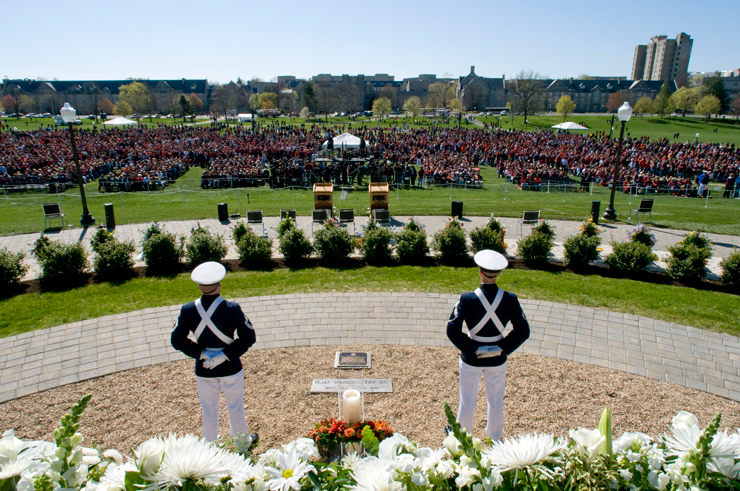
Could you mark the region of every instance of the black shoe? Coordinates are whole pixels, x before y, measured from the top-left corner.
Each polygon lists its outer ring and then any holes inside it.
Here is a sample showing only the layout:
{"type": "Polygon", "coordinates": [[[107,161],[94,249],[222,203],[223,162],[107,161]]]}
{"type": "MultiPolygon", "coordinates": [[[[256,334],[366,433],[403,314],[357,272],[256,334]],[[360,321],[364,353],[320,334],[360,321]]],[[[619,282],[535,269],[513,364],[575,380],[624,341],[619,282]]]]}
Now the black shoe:
{"type": "Polygon", "coordinates": [[[255,432],[250,435],[251,437],[251,444],[249,444],[253,447],[256,446],[259,442],[259,436],[257,432],[255,432]]]}
{"type": "Polygon", "coordinates": [[[444,429],[445,430],[445,434],[448,435],[451,433],[452,433],[452,427],[450,425],[446,425],[444,429]]]}

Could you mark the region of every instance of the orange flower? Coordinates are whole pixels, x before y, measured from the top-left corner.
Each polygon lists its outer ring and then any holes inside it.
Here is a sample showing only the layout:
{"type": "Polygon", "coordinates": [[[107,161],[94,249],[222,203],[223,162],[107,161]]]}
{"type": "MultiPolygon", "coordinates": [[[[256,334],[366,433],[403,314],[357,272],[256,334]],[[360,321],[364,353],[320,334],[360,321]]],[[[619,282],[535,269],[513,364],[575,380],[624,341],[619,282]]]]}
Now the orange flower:
{"type": "Polygon", "coordinates": [[[345,437],[350,438],[355,436],[355,430],[352,428],[348,428],[344,430],[344,433],[345,437]]]}

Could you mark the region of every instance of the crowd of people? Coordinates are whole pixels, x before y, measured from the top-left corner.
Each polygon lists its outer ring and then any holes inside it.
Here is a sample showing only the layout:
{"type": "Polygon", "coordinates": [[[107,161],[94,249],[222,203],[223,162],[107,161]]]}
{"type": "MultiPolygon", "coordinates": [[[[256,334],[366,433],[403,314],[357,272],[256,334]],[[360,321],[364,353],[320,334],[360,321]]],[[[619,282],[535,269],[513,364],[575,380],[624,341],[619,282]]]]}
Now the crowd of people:
{"type": "MultiPolygon", "coordinates": [[[[617,143],[602,134],[586,134],[445,128],[436,127],[417,129],[354,127],[352,132],[367,142],[362,149],[350,151],[344,149],[322,150],[322,144],[342,131],[342,126],[325,125],[257,126],[224,127],[220,125],[164,126],[107,130],[75,131],[82,177],[86,181],[99,180],[99,189],[109,192],[161,189],[182,175],[192,166],[204,167],[201,188],[214,188],[268,185],[275,188],[289,186],[308,186],[317,181],[362,185],[376,180],[413,186],[425,183],[481,184],[480,166],[497,166],[499,177],[506,177],[524,189],[541,190],[545,183],[611,186],[617,143]]],[[[735,197],[740,186],[738,175],[740,152],[732,145],[627,137],[624,142],[618,186],[626,192],[633,190],[659,190],[686,195],[700,195],[710,181],[733,187],[727,195],[735,197]]],[[[31,132],[5,131],[0,134],[0,184],[7,186],[57,186],[76,185],[77,177],[68,132],[46,128],[31,132]]]]}

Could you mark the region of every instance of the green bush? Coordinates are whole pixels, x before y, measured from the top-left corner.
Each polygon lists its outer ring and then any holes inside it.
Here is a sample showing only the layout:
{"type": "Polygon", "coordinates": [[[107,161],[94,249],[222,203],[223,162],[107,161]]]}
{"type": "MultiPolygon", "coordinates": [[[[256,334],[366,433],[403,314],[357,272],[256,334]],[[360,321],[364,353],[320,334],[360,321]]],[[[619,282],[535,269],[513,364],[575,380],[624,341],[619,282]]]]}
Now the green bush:
{"type": "Polygon", "coordinates": [[[457,219],[452,218],[444,228],[433,235],[432,247],[437,253],[440,260],[444,262],[454,262],[468,257],[465,231],[460,223],[457,219]]]}
{"type": "Polygon", "coordinates": [[[703,278],[706,272],[705,268],[707,261],[711,256],[711,252],[708,248],[702,247],[698,247],[693,243],[687,243],[685,240],[667,248],[671,255],[667,260],[668,268],[666,272],[668,276],[674,279],[684,281],[697,281],[703,278]]]}
{"type": "Polygon", "coordinates": [[[518,241],[517,255],[526,265],[531,266],[546,264],[548,261],[550,251],[553,246],[550,236],[535,229],[530,235],[518,241]]]}
{"type": "Polygon", "coordinates": [[[613,251],[605,259],[606,264],[615,269],[628,272],[636,272],[643,271],[654,261],[658,259],[649,246],[641,242],[634,240],[630,240],[626,242],[612,242],[611,244],[613,251]]]}
{"type": "Polygon", "coordinates": [[[407,228],[397,233],[395,237],[396,243],[395,252],[400,262],[406,264],[412,264],[421,262],[426,258],[429,251],[429,247],[427,243],[427,237],[424,229],[414,229],[407,228]]]}
{"type": "Polygon", "coordinates": [[[241,262],[249,266],[263,265],[271,259],[272,255],[272,239],[260,236],[247,227],[245,234],[241,235],[240,239],[236,242],[236,246],[239,256],[241,262]]]}
{"type": "Polygon", "coordinates": [[[554,230],[549,223],[542,219],[538,224],[532,228],[532,232],[537,232],[545,236],[548,241],[552,242],[555,236],[554,230]]]}
{"type": "Polygon", "coordinates": [[[65,244],[58,241],[52,241],[46,236],[42,236],[34,242],[33,253],[42,269],[41,279],[51,281],[74,281],[80,278],[88,267],[88,254],[80,242],[76,242],[72,244],[65,244]]]}
{"type": "Polygon", "coordinates": [[[688,245],[692,245],[699,248],[703,248],[711,250],[711,242],[706,235],[701,233],[701,229],[699,229],[686,234],[682,242],[688,245]]]}
{"type": "Polygon", "coordinates": [[[313,253],[313,247],[303,230],[296,228],[290,228],[285,231],[279,240],[279,251],[284,256],[287,261],[294,261],[307,258],[313,253]]]}
{"type": "Polygon", "coordinates": [[[291,229],[296,228],[296,224],[290,216],[287,216],[279,222],[277,229],[277,233],[278,237],[282,237],[287,230],[291,229]]]}
{"type": "Polygon", "coordinates": [[[598,225],[593,222],[593,218],[589,218],[588,220],[582,222],[582,225],[579,227],[580,233],[586,237],[595,237],[602,232],[598,225]]]}
{"type": "Polygon", "coordinates": [[[388,228],[380,227],[371,219],[358,245],[364,259],[369,262],[381,262],[389,259],[392,254],[392,250],[390,246],[392,235],[388,228]]]}
{"type": "Polygon", "coordinates": [[[235,226],[232,231],[232,236],[235,243],[237,245],[241,238],[245,236],[251,229],[245,223],[240,221],[235,226]]]}
{"type": "Polygon", "coordinates": [[[185,248],[185,256],[193,267],[203,263],[211,261],[220,262],[226,255],[228,249],[222,234],[213,234],[206,228],[198,226],[191,231],[190,238],[185,248]]]}
{"type": "Polygon", "coordinates": [[[157,222],[151,222],[144,232],[143,237],[144,242],[151,238],[152,236],[164,233],[164,226],[160,226],[157,222]]]}
{"type": "Polygon", "coordinates": [[[628,233],[628,240],[641,243],[651,248],[656,244],[656,240],[650,229],[644,225],[642,224],[635,226],[632,231],[628,233]]]}
{"type": "Polygon", "coordinates": [[[564,243],[564,265],[573,269],[577,269],[586,266],[597,259],[599,254],[599,247],[601,244],[601,239],[597,236],[588,236],[583,232],[568,237],[564,243]]]}
{"type": "Polygon", "coordinates": [[[357,242],[355,237],[351,236],[345,228],[339,227],[333,219],[329,219],[316,233],[314,239],[314,247],[317,253],[322,259],[341,260],[346,258],[354,251],[357,242]]]}
{"type": "Polygon", "coordinates": [[[167,272],[175,270],[180,267],[180,262],[184,254],[183,249],[184,238],[181,238],[178,243],[177,235],[158,229],[158,232],[147,235],[145,232],[145,239],[142,245],[144,260],[148,268],[156,271],[167,272]]]}
{"type": "Polygon", "coordinates": [[[3,248],[0,252],[0,290],[10,286],[18,284],[28,271],[29,267],[23,264],[25,254],[21,252],[16,253],[10,252],[7,248],[3,248]]]}
{"type": "Polygon", "coordinates": [[[470,249],[473,254],[481,250],[490,249],[502,254],[506,254],[505,230],[501,229],[497,230],[484,226],[486,227],[476,227],[470,234],[471,244],[470,249]]]}
{"type": "Polygon", "coordinates": [[[95,255],[93,261],[93,267],[95,272],[102,276],[113,278],[122,278],[132,275],[134,264],[133,256],[135,249],[133,241],[120,241],[113,238],[98,244],[94,247],[95,255]]]}
{"type": "Polygon", "coordinates": [[[721,281],[735,290],[740,290],[740,251],[735,250],[734,252],[720,262],[720,265],[722,269],[722,273],[720,277],[721,281]]]}
{"type": "Polygon", "coordinates": [[[115,240],[113,233],[104,228],[99,228],[96,232],[91,239],[91,246],[93,251],[98,252],[99,247],[103,244],[107,242],[115,240]]]}

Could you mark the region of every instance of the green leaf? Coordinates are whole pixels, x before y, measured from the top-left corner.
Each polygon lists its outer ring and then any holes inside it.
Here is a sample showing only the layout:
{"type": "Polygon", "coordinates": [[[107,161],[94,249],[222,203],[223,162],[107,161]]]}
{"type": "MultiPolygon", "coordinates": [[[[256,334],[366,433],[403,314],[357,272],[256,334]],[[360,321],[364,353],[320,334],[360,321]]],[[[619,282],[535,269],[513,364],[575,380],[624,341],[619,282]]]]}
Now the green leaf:
{"type": "Polygon", "coordinates": [[[144,484],[144,481],[141,477],[141,473],[132,471],[127,471],[125,475],[125,491],[138,491],[140,490],[135,486],[144,484]]]}
{"type": "Polygon", "coordinates": [[[605,441],[601,445],[599,451],[600,455],[607,455],[611,456],[613,454],[612,435],[612,425],[610,407],[604,407],[599,424],[599,430],[601,435],[605,437],[605,441]]]}
{"type": "Polygon", "coordinates": [[[19,476],[8,478],[0,481],[0,491],[16,491],[17,487],[16,487],[19,476]]]}
{"type": "Polygon", "coordinates": [[[379,441],[371,427],[368,425],[364,426],[361,434],[362,436],[362,442],[364,445],[367,452],[374,456],[377,456],[379,449],[379,441]]]}

